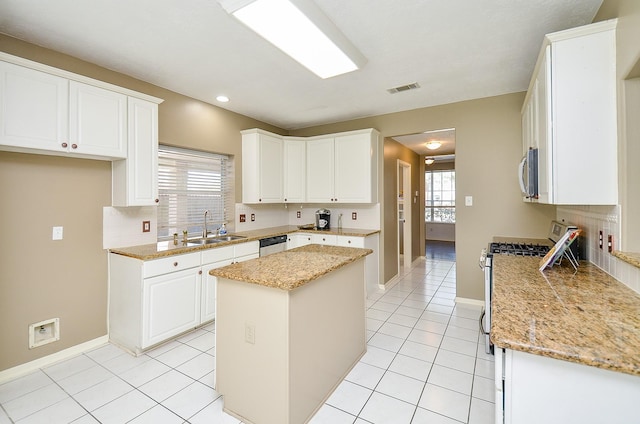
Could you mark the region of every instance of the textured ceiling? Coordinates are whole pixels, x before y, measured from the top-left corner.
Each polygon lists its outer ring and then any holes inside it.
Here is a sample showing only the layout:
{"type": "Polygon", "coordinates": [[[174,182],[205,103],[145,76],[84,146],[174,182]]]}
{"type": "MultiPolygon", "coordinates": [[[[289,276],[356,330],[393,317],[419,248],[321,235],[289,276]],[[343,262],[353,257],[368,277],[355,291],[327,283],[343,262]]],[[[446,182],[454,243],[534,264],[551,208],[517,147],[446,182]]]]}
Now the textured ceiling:
{"type": "Polygon", "coordinates": [[[292,129],[526,90],[544,34],[590,23],[602,2],[597,0],[315,0],[317,4],[368,60],[361,70],[325,80],[320,79],[256,35],[225,12],[215,0],[49,0],[0,0],[0,32],[39,45],[59,51],[154,84],[287,129],[292,129]],[[418,82],[420,89],[389,95],[387,88],[418,82]],[[230,96],[230,103],[218,104],[214,98],[219,94],[230,96]]]}

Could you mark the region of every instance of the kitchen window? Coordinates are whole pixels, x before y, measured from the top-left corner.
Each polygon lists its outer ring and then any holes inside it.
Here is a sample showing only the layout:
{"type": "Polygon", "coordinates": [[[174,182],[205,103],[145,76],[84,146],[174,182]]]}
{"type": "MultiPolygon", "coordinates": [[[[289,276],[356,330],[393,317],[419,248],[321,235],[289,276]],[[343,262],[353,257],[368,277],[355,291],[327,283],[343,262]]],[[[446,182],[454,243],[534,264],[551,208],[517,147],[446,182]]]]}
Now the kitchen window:
{"type": "Polygon", "coordinates": [[[229,156],[159,145],[158,179],[159,202],[158,211],[158,240],[172,239],[175,232],[182,238],[183,231],[187,230],[189,236],[202,235],[205,209],[209,211],[207,219],[208,229],[214,230],[231,219],[234,202],[233,182],[234,178],[233,162],[229,156]]]}
{"type": "Polygon", "coordinates": [[[455,170],[435,170],[425,172],[425,222],[434,222],[455,223],[455,170]]]}

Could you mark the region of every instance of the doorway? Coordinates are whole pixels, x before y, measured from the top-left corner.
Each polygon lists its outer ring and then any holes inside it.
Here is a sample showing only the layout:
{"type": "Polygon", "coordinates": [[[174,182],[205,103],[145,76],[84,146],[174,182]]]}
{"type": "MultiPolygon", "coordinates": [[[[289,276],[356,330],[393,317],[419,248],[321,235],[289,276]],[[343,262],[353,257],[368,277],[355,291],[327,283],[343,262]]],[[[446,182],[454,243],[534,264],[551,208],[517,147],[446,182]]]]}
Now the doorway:
{"type": "Polygon", "coordinates": [[[411,176],[411,165],[401,160],[397,160],[397,168],[398,174],[397,179],[398,183],[397,188],[397,197],[398,235],[397,234],[398,246],[398,266],[399,274],[402,274],[402,269],[410,269],[413,255],[412,250],[412,221],[411,217],[412,213],[411,201],[412,197],[411,176]]]}

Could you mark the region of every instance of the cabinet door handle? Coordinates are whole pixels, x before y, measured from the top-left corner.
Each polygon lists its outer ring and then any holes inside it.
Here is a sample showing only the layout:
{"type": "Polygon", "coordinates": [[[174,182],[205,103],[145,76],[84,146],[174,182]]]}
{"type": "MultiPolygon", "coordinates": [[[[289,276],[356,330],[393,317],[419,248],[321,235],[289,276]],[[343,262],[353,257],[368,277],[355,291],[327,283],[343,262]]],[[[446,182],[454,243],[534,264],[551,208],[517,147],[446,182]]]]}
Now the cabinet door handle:
{"type": "Polygon", "coordinates": [[[76,145],[75,143],[71,145],[72,149],[77,149],[78,145],[77,147],[77,143],[76,145]]]}
{"type": "Polygon", "coordinates": [[[176,267],[178,266],[178,262],[177,261],[173,263],[173,266],[176,267]]]}
{"type": "Polygon", "coordinates": [[[68,146],[69,145],[65,142],[63,142],[62,145],[63,148],[67,148],[68,146]]]}
{"type": "Polygon", "coordinates": [[[155,200],[155,203],[159,203],[159,199],[157,197],[155,200]]]}
{"type": "Polygon", "coordinates": [[[202,275],[202,270],[201,270],[197,273],[200,275],[202,275]]]}
{"type": "Polygon", "coordinates": [[[284,201],[287,202],[287,198],[285,198],[284,201]]]}
{"type": "Polygon", "coordinates": [[[351,244],[351,240],[348,240],[348,244],[351,244]]]}

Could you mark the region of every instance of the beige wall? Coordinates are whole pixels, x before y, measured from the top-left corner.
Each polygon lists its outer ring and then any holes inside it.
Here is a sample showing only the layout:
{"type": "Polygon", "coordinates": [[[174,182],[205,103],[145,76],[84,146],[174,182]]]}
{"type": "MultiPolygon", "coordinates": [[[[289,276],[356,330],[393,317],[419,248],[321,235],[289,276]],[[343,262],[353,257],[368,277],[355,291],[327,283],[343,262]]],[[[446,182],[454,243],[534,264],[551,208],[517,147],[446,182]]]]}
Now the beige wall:
{"type": "MultiPolygon", "coordinates": [[[[387,282],[398,273],[398,254],[397,250],[398,236],[397,190],[398,186],[398,160],[411,164],[411,183],[412,191],[420,190],[420,170],[419,155],[391,138],[384,137],[384,151],[383,166],[384,172],[383,183],[384,197],[381,201],[381,210],[385,211],[382,215],[382,225],[384,241],[380,244],[384,246],[384,255],[379,255],[383,261],[383,281],[387,282]]],[[[420,233],[419,202],[411,205],[411,233],[415,235],[420,233]]],[[[424,254],[424,245],[420,251],[420,240],[417,236],[412,238],[412,260],[424,254]]]]}
{"type": "Polygon", "coordinates": [[[638,120],[640,105],[640,0],[605,0],[594,20],[599,21],[618,17],[616,57],[618,87],[619,185],[622,228],[621,236],[622,240],[622,250],[640,252],[640,221],[637,214],[640,209],[640,168],[637,163],[640,158],[640,124],[638,120]]]}
{"type": "Polygon", "coordinates": [[[2,347],[0,351],[0,371],[107,334],[106,317],[107,295],[107,254],[102,248],[102,207],[111,204],[111,162],[0,152],[0,232],[3,240],[0,244],[0,331],[2,347]],[[60,341],[31,350],[28,349],[28,324],[56,317],[60,318],[60,341]],[[52,226],[63,226],[63,240],[51,241],[52,226]]]}
{"type": "MultiPolygon", "coordinates": [[[[456,128],[456,203],[464,206],[464,196],[471,195],[475,199],[472,207],[459,206],[456,213],[457,297],[481,300],[484,296],[482,276],[477,264],[480,252],[495,235],[522,237],[545,237],[551,220],[555,217],[555,207],[522,203],[517,178],[517,165],[522,155],[521,120],[520,112],[524,98],[524,93],[512,94],[390,114],[304,129],[295,131],[295,135],[305,136],[371,127],[378,129],[383,137],[448,128],[456,128]]],[[[384,270],[385,279],[394,273],[387,267],[393,267],[396,244],[394,231],[386,231],[392,220],[394,208],[389,211],[389,206],[395,202],[395,165],[389,166],[385,152],[384,183],[385,187],[384,200],[381,208],[385,224],[382,230],[384,270]],[[387,190],[388,185],[394,187],[393,191],[387,190]]],[[[424,233],[418,238],[424,241],[424,233]]]]}
{"type": "MultiPolygon", "coordinates": [[[[0,269],[0,371],[19,365],[75,345],[106,335],[107,275],[107,254],[102,248],[102,207],[111,205],[111,166],[109,162],[0,152],[0,233],[3,239],[0,249],[2,259],[0,269]],[[28,350],[28,325],[46,319],[60,316],[61,340],[32,350],[28,350]],[[64,241],[51,241],[52,226],[64,226],[64,241]]],[[[241,151],[240,130],[257,127],[280,133],[279,128],[224,110],[76,59],[5,36],[0,34],[0,51],[39,62],[165,99],[159,108],[159,138],[162,143],[239,156],[241,151]]],[[[236,199],[241,200],[240,161],[236,159],[236,199]]]]}

